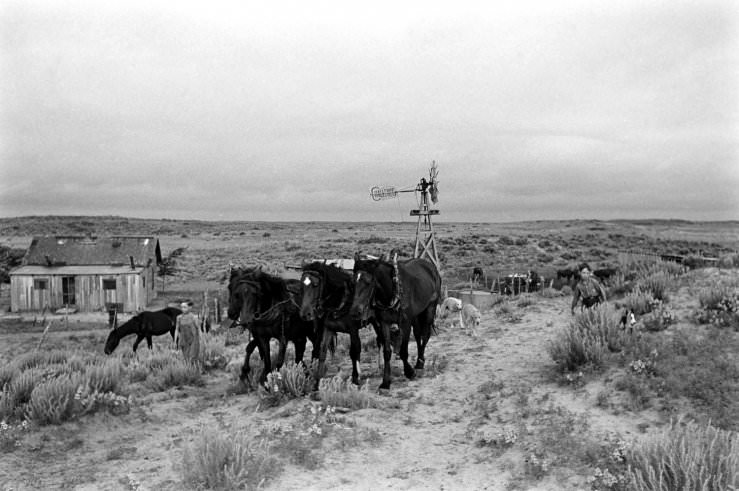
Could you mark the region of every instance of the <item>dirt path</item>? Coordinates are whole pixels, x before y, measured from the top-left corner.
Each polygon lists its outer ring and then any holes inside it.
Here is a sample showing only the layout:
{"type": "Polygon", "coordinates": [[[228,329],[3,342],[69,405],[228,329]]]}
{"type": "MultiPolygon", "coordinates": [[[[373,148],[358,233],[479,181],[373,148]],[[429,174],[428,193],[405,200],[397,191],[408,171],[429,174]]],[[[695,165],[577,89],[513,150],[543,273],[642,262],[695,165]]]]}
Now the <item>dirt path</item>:
{"type": "MultiPolygon", "coordinates": [[[[321,489],[461,489],[507,489],[511,482],[520,482],[520,489],[585,489],[585,476],[564,467],[538,481],[525,478],[523,447],[519,445],[480,445],[480,435],[501,435],[511,431],[525,432],[521,413],[548,405],[562,407],[589,420],[593,431],[636,433],[639,418],[619,418],[595,408],[592,400],[597,387],[586,387],[576,392],[553,382],[548,375],[550,360],[545,347],[555,330],[569,321],[568,298],[537,299],[535,304],[521,309],[524,317],[517,323],[506,322],[491,311],[484,314],[477,338],[457,328],[445,328],[429,341],[427,371],[411,382],[402,377],[401,362],[394,359],[393,384],[389,392],[377,396],[383,407],[349,412],[344,419],[352,424],[342,426],[322,440],[323,463],[312,470],[288,464],[266,487],[274,490],[321,489]],[[376,432],[378,439],[366,439],[367,432],[376,432]],[[356,435],[341,439],[342,431],[356,435]]],[[[3,457],[0,472],[8,476],[2,489],[182,489],[181,470],[183,450],[203,427],[229,429],[265,427],[270,424],[291,424],[312,403],[309,399],[293,401],[282,407],[256,412],[258,397],[254,394],[228,394],[233,379],[224,370],[208,374],[204,388],[185,387],[147,396],[128,414],[120,416],[101,414],[38,432],[25,440],[22,448],[3,457]]],[[[369,376],[370,388],[380,384],[376,350],[363,354],[363,376],[369,376]]],[[[346,370],[349,361],[335,360],[346,370]]],[[[527,435],[519,434],[520,443],[527,435]]]]}

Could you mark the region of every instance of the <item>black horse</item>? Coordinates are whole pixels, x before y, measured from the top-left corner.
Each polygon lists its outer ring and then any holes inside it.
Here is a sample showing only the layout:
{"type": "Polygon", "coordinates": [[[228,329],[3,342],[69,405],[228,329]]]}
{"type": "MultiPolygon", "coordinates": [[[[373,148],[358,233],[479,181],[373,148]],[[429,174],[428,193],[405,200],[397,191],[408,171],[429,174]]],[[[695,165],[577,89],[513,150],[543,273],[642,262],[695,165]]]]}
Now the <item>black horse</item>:
{"type": "Polygon", "coordinates": [[[316,385],[320,381],[320,377],[324,375],[327,351],[333,344],[335,334],[339,332],[350,334],[350,355],[352,362],[352,383],[359,385],[359,361],[361,350],[361,342],[358,331],[364,326],[361,321],[351,316],[350,311],[354,290],[352,275],[338,267],[320,262],[314,262],[303,266],[301,279],[303,292],[300,314],[304,320],[314,322],[316,332],[320,337],[320,347],[319,364],[316,376],[316,385]]]}
{"type": "Polygon", "coordinates": [[[254,269],[232,271],[229,283],[229,300],[228,317],[233,321],[230,327],[240,325],[250,330],[253,339],[247,344],[244,363],[240,377],[242,381],[248,381],[250,372],[249,361],[251,355],[256,347],[264,364],[264,369],[259,380],[263,384],[272,368],[269,342],[273,338],[279,339],[278,359],[274,362],[277,369],[282,366],[288,341],[292,341],[295,347],[295,358],[297,363],[302,361],[308,338],[313,344],[313,358],[318,357],[319,347],[313,328],[313,323],[301,320],[299,313],[301,289],[299,280],[286,280],[258,269],[254,269]]]}
{"type": "Polygon", "coordinates": [[[354,270],[355,292],[351,308],[352,317],[366,323],[373,311],[378,325],[376,329],[379,343],[383,348],[384,368],[381,389],[390,388],[391,376],[390,360],[394,343],[390,336],[400,336],[399,355],[403,362],[405,376],[410,379],[414,378],[415,370],[408,362],[408,346],[411,325],[417,345],[417,356],[416,369],[423,369],[425,348],[433,330],[437,304],[441,298],[441,278],[435,265],[429,261],[419,258],[398,262],[396,254],[392,262],[382,259],[361,259],[357,253],[355,257],[354,270]],[[391,333],[395,324],[399,327],[399,333],[391,333]]]}
{"type": "Polygon", "coordinates": [[[169,333],[174,340],[176,317],[182,313],[180,309],[168,307],[158,311],[146,311],[139,313],[123,324],[111,330],[106,342],[104,350],[105,354],[109,355],[116,349],[121,339],[126,336],[136,334],[137,338],[133,345],[133,351],[136,352],[138,345],[146,337],[148,348],[152,350],[152,336],[157,336],[169,333]]]}

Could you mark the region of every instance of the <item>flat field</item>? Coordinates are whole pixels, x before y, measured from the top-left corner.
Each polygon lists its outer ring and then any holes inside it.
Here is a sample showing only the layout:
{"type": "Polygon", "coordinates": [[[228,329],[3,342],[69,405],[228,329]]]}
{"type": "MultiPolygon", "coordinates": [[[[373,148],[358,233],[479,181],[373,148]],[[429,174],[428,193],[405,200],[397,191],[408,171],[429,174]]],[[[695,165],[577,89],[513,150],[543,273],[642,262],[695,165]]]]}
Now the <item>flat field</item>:
{"type": "MultiPolygon", "coordinates": [[[[159,367],[178,357],[168,337],[155,338],[153,353],[142,344],[137,355],[130,354],[133,338],[126,338],[110,358],[101,353],[108,333],[105,313],[75,314],[66,318],[8,314],[7,287],[0,297],[0,384],[7,383],[0,408],[9,423],[0,436],[1,489],[174,489],[244,485],[266,489],[470,489],[513,490],[629,489],[634,478],[629,469],[640,446],[680,419],[734,434],[739,428],[739,340],[734,317],[724,325],[705,315],[708,296],[720,286],[730,296],[739,293],[739,271],[730,260],[666,277],[662,306],[641,318],[635,333],[604,353],[602,360],[564,369],[552,347],[573,323],[567,284],[520,296],[494,298],[493,306],[483,311],[477,334],[446,321],[438,321],[438,332],[428,343],[426,368],[408,381],[394,355],[392,389],[377,391],[382,376],[372,329],[362,330],[361,390],[346,389],[345,378],[351,373],[347,335],[341,335],[327,375],[332,387],[300,397],[276,397],[255,386],[241,385],[237,379],[248,334],[217,329],[208,334],[208,365],[204,374],[167,382],[159,367]],[[20,387],[21,361],[35,353],[59,353],[64,360],[37,374],[39,384],[54,379],[56,366],[116,366],[115,400],[97,400],[57,422],[42,421],[19,398],[9,402],[11,387],[20,387]],[[655,311],[669,319],[655,327],[655,311]],[[223,479],[224,465],[234,472],[223,479]],[[233,476],[246,468],[250,476],[233,476]]],[[[173,274],[158,279],[159,297],[151,309],[188,297],[200,303],[204,292],[226,303],[225,282],[229,265],[262,265],[289,275],[303,260],[353,257],[355,251],[377,255],[397,248],[402,256],[412,256],[416,223],[279,223],[149,220],[115,217],[30,217],[0,220],[0,247],[25,248],[35,234],[156,234],[164,256],[173,258],[173,274]]],[[[558,271],[586,260],[595,268],[639,269],[619,262],[619,251],[731,258],[739,248],[739,222],[627,221],[580,221],[509,223],[434,223],[446,287],[468,284],[473,267],[483,267],[487,283],[505,274],[535,270],[551,281],[558,271]]],[[[608,314],[616,316],[634,286],[627,277],[612,285],[608,314]]],[[[411,341],[411,362],[415,357],[415,344],[411,341]]],[[[251,366],[260,367],[255,353],[251,366]]]]}

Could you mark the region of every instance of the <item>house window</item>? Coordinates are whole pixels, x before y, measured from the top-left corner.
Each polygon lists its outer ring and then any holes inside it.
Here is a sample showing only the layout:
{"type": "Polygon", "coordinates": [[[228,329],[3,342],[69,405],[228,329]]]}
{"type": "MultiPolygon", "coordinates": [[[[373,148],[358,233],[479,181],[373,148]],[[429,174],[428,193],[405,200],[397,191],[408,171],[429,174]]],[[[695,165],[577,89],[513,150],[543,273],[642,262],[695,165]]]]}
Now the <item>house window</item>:
{"type": "Polygon", "coordinates": [[[42,279],[34,279],[33,282],[33,288],[36,290],[44,290],[48,289],[48,279],[44,278],[42,279]]]}
{"type": "Polygon", "coordinates": [[[116,290],[116,280],[114,279],[103,279],[102,282],[102,286],[103,290],[116,290]]]}

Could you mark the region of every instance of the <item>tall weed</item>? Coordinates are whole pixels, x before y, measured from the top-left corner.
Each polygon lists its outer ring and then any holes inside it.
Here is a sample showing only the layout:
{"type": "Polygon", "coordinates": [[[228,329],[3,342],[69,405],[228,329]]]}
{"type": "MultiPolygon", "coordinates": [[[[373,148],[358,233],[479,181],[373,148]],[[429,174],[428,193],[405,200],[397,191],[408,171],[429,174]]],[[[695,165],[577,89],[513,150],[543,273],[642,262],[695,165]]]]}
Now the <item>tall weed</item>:
{"type": "Polygon", "coordinates": [[[256,442],[244,432],[226,433],[203,430],[192,445],[186,448],[183,455],[183,482],[190,489],[217,489],[221,490],[244,489],[256,489],[262,486],[268,478],[273,477],[276,460],[271,456],[265,440],[256,442]]]}
{"type": "Polygon", "coordinates": [[[547,349],[560,372],[574,371],[584,366],[591,366],[596,369],[602,367],[605,355],[609,352],[619,351],[624,347],[625,335],[618,325],[617,314],[606,304],[602,304],[577,314],[568,326],[557,332],[554,339],[548,343],[547,349]]]}
{"type": "Polygon", "coordinates": [[[343,379],[341,376],[337,375],[331,378],[322,378],[319,384],[319,396],[322,402],[330,406],[357,409],[372,407],[378,407],[378,403],[370,392],[368,383],[366,383],[360,388],[351,383],[351,379],[343,379]]]}
{"type": "Polygon", "coordinates": [[[685,423],[678,421],[673,423],[660,434],[651,437],[631,448],[627,454],[628,470],[634,491],[664,491],[679,490],[721,491],[739,488],[739,438],[736,433],[722,430],[709,426],[700,426],[694,422],[685,423]]]}

